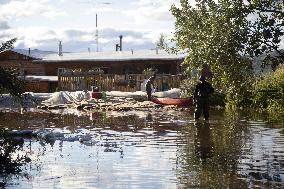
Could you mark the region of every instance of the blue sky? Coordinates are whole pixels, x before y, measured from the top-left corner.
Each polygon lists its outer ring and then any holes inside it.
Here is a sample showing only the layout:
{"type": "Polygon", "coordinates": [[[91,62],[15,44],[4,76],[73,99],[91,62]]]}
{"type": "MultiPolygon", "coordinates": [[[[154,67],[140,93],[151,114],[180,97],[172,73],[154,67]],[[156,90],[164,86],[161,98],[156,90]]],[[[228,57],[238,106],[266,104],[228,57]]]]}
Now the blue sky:
{"type": "Polygon", "coordinates": [[[169,10],[172,4],[178,5],[180,0],[0,0],[0,41],[4,41],[13,37],[18,37],[16,48],[27,48],[47,50],[57,50],[58,42],[60,39],[63,44],[63,51],[79,52],[86,51],[90,48],[92,52],[96,50],[95,33],[95,15],[98,14],[99,51],[109,51],[115,49],[115,44],[119,42],[118,35],[123,35],[123,46],[124,50],[135,49],[133,50],[155,48],[155,44],[161,32],[169,37],[174,31],[174,19],[169,10]]]}

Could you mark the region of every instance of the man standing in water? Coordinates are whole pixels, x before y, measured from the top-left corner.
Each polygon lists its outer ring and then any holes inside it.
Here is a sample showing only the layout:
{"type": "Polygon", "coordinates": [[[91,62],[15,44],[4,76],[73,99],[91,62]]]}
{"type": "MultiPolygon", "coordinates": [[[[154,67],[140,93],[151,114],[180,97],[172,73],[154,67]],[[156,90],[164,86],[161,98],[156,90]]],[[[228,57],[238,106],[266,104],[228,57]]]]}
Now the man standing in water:
{"type": "Polygon", "coordinates": [[[156,76],[156,74],[154,74],[154,75],[150,77],[147,81],[145,86],[146,88],[147,96],[149,102],[151,100],[151,96],[153,85],[154,80],[156,76]]]}
{"type": "Polygon", "coordinates": [[[209,95],[213,93],[214,91],[214,89],[210,83],[205,80],[205,76],[204,75],[200,75],[202,76],[199,78],[200,82],[196,85],[194,95],[195,111],[194,116],[195,120],[199,120],[200,117],[202,113],[206,121],[207,120],[209,119],[209,95]]]}

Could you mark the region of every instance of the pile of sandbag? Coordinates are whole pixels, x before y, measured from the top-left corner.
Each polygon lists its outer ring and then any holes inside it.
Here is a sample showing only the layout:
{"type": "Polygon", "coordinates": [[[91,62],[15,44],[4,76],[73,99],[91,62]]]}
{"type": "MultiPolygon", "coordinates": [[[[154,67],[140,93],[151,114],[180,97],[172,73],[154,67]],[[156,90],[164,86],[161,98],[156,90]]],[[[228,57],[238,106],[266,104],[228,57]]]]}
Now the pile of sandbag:
{"type": "MultiPolygon", "coordinates": [[[[75,103],[79,103],[82,101],[91,99],[91,92],[87,91],[79,91],[73,92],[63,91],[59,91],[61,92],[57,92],[53,93],[49,99],[43,101],[42,104],[49,105],[70,104],[75,103]]],[[[108,99],[113,99],[119,97],[130,98],[137,101],[141,101],[146,100],[146,93],[141,91],[131,92],[111,91],[106,93],[108,99]]],[[[164,97],[173,98],[180,98],[181,94],[181,90],[176,88],[170,90],[161,92],[157,92],[153,93],[153,97],[154,96],[162,98],[164,97]]]]}
{"type": "Polygon", "coordinates": [[[153,96],[161,98],[166,98],[164,97],[173,98],[180,98],[181,96],[181,89],[175,88],[172,89],[167,91],[156,92],[152,94],[153,96]]]}
{"type": "Polygon", "coordinates": [[[42,104],[49,105],[70,104],[73,103],[78,103],[84,100],[88,100],[92,97],[91,96],[90,92],[79,91],[73,92],[63,91],[59,91],[61,92],[56,92],[52,94],[52,96],[48,99],[42,102],[42,104]]]}
{"type": "MultiPolygon", "coordinates": [[[[146,93],[141,91],[131,92],[112,91],[111,91],[110,92],[106,92],[107,96],[114,97],[130,97],[128,98],[142,97],[140,96],[146,97],[147,95],[146,93]]],[[[156,92],[152,93],[152,95],[157,97],[164,98],[162,97],[175,98],[180,98],[181,94],[181,89],[175,88],[174,88],[167,91],[156,92]]]]}

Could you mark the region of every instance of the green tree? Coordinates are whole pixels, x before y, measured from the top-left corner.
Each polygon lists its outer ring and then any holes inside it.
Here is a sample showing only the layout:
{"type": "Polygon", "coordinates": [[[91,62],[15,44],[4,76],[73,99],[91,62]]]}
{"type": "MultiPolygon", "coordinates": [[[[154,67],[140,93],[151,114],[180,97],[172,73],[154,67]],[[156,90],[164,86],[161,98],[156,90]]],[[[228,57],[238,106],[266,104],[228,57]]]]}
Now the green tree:
{"type": "Polygon", "coordinates": [[[0,47],[0,52],[1,52],[8,49],[13,49],[13,46],[17,39],[18,38],[14,38],[12,39],[2,43],[0,47]]]}
{"type": "Polygon", "coordinates": [[[249,13],[248,18],[248,30],[246,38],[247,38],[247,44],[243,44],[245,51],[244,55],[248,55],[251,57],[259,56],[264,54],[263,66],[270,65],[274,71],[279,64],[283,63],[284,57],[283,51],[281,51],[280,46],[281,39],[284,34],[283,25],[284,27],[284,6],[283,1],[277,0],[265,0],[267,1],[259,0],[247,0],[246,4],[243,3],[243,9],[249,13]],[[249,17],[253,17],[253,19],[249,19],[249,17]]]}
{"type": "Polygon", "coordinates": [[[167,49],[168,47],[166,40],[166,36],[164,34],[160,34],[157,44],[157,47],[161,49],[167,49]]]}
{"type": "Polygon", "coordinates": [[[283,35],[283,13],[281,12],[283,5],[280,1],[270,0],[265,1],[259,0],[251,0],[246,1],[240,0],[221,0],[217,1],[213,0],[195,0],[195,6],[190,5],[189,0],[180,0],[181,6],[172,6],[171,10],[176,19],[175,26],[175,35],[174,40],[177,46],[177,50],[185,50],[189,53],[184,63],[188,74],[193,70],[200,70],[205,62],[210,66],[214,74],[212,81],[216,88],[226,93],[227,100],[233,104],[244,104],[248,98],[248,87],[251,86],[252,70],[252,61],[254,57],[265,54],[266,58],[263,62],[269,62],[276,66],[281,61],[282,55],[279,49],[280,39],[283,35]]]}
{"type": "Polygon", "coordinates": [[[265,75],[264,77],[258,80],[254,83],[253,99],[253,101],[252,105],[259,108],[266,110],[267,110],[277,117],[284,117],[278,115],[282,114],[283,116],[284,108],[284,65],[280,65],[276,71],[265,75]]]}
{"type": "MultiPolygon", "coordinates": [[[[21,80],[18,79],[18,72],[17,74],[16,70],[10,69],[5,69],[1,67],[0,68],[0,93],[9,93],[14,96],[19,97],[21,96],[22,90],[22,84],[21,80]]],[[[13,48],[13,44],[16,42],[16,38],[9,40],[1,44],[0,48],[0,52],[8,49],[12,49],[13,48]]]]}

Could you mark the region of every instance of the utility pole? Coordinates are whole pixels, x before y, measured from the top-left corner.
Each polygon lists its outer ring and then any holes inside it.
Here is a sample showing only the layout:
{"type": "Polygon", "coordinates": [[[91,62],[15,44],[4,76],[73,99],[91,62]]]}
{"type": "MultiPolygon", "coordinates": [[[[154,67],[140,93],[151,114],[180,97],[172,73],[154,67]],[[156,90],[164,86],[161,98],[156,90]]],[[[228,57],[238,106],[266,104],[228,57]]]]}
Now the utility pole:
{"type": "Polygon", "coordinates": [[[98,24],[97,13],[96,16],[96,35],[95,33],[96,41],[96,48],[97,46],[96,50],[98,53],[99,49],[99,45],[98,32],[98,24]]]}

